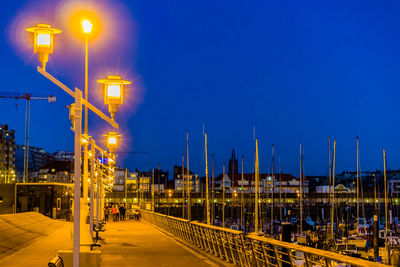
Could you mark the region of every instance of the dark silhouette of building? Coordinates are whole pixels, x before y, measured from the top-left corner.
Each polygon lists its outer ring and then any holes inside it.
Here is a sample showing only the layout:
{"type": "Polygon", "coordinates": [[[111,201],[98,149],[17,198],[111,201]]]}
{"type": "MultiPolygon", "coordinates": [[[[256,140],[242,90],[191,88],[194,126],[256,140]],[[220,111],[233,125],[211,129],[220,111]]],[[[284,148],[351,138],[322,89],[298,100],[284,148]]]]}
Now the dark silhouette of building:
{"type": "Polygon", "coordinates": [[[228,168],[227,172],[230,177],[235,181],[238,179],[238,160],[235,156],[235,152],[233,148],[232,153],[232,155],[230,160],[229,161],[228,168]]]}
{"type": "Polygon", "coordinates": [[[0,123],[0,183],[9,183],[15,181],[15,130],[9,130],[8,124],[2,125],[0,123]]]}

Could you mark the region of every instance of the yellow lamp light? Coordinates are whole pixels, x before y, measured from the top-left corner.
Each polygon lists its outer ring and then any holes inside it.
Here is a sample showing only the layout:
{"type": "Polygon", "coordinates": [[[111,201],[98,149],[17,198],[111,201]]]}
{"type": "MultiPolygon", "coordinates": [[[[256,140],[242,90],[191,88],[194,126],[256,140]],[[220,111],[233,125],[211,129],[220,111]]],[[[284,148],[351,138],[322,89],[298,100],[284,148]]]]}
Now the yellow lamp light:
{"type": "Polygon", "coordinates": [[[124,80],[119,76],[114,75],[110,75],[105,79],[101,79],[97,81],[99,83],[104,85],[104,104],[109,105],[109,111],[112,119],[114,119],[115,115],[118,111],[118,107],[123,104],[124,89],[124,85],[127,85],[132,83],[129,81],[124,80]]]}
{"type": "Polygon", "coordinates": [[[110,152],[110,153],[114,153],[116,148],[118,147],[119,143],[119,135],[115,132],[110,132],[104,136],[106,136],[107,149],[108,148],[110,152]]]}
{"type": "Polygon", "coordinates": [[[34,53],[37,53],[43,69],[45,69],[46,64],[48,60],[48,55],[53,53],[53,49],[54,45],[53,39],[53,35],[61,33],[61,30],[57,29],[51,27],[51,25],[45,24],[39,24],[35,27],[28,28],[25,30],[34,34],[34,53]]]}
{"type": "Polygon", "coordinates": [[[39,33],[37,36],[36,43],[38,47],[48,47],[48,49],[51,45],[51,37],[49,33],[39,33]]]}
{"type": "Polygon", "coordinates": [[[91,33],[92,29],[92,25],[93,26],[91,22],[88,20],[86,19],[82,21],[82,26],[84,33],[88,34],[91,33]]]}
{"type": "Polygon", "coordinates": [[[89,143],[89,138],[91,138],[87,135],[85,134],[84,133],[81,139],[82,146],[83,145],[88,145],[89,143]]]}
{"type": "Polygon", "coordinates": [[[108,137],[107,141],[109,145],[117,145],[117,138],[113,136],[109,136],[111,137],[108,137]]]}

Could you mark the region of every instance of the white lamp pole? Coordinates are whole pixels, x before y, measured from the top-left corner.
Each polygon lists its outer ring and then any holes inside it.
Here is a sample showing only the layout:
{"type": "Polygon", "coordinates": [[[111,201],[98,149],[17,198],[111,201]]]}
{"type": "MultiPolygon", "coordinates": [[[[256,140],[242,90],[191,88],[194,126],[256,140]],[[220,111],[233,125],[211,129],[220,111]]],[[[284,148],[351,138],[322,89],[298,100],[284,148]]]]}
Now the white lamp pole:
{"type": "Polygon", "coordinates": [[[75,99],[74,122],[75,127],[74,148],[74,217],[73,252],[73,266],[79,266],[80,236],[80,197],[81,167],[81,143],[82,109],[82,93],[79,89],[75,88],[75,99]]]}

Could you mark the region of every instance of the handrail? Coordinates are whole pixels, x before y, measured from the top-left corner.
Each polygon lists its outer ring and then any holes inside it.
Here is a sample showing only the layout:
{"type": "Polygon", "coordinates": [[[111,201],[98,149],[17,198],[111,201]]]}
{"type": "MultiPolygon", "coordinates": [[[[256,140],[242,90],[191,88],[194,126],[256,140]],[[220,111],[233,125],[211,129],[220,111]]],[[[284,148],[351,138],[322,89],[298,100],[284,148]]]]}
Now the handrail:
{"type": "MultiPolygon", "coordinates": [[[[211,229],[220,230],[221,230],[232,233],[233,234],[241,234],[245,233],[243,231],[235,230],[227,228],[219,227],[217,226],[209,225],[197,222],[192,221],[191,224],[198,225],[198,226],[207,227],[211,229]]],[[[175,217],[174,219],[176,219],[175,217]]]]}
{"type": "Polygon", "coordinates": [[[205,224],[197,222],[191,222],[187,220],[166,215],[142,210],[143,218],[153,224],[171,233],[179,238],[212,254],[224,260],[240,266],[274,266],[278,267],[295,266],[305,266],[309,267],[313,266],[330,267],[340,263],[350,266],[365,267],[363,266],[384,267],[389,265],[387,265],[339,254],[334,252],[308,247],[260,236],[254,233],[245,235],[244,232],[205,224]]]}
{"type": "Polygon", "coordinates": [[[338,260],[343,263],[358,266],[366,266],[367,263],[368,266],[379,267],[385,266],[385,265],[378,263],[343,255],[333,252],[304,246],[293,243],[284,242],[276,239],[258,236],[254,233],[250,233],[247,237],[251,239],[277,246],[288,249],[298,251],[305,253],[309,253],[321,256],[328,259],[333,260],[338,260]],[[340,259],[337,258],[340,257],[340,259]]]}

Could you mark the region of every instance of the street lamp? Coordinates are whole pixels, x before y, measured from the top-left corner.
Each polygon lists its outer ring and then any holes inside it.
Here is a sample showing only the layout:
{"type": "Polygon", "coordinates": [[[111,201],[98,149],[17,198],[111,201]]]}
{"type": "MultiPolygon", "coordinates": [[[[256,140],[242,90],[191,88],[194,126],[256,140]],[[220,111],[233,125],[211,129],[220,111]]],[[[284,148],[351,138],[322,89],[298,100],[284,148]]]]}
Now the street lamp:
{"type": "Polygon", "coordinates": [[[45,67],[48,60],[48,55],[53,53],[53,38],[54,34],[58,34],[61,33],[61,30],[57,29],[51,27],[51,25],[45,24],[37,24],[37,26],[35,27],[28,28],[25,30],[34,34],[34,53],[37,53],[43,69],[45,70],[45,67]]]}
{"type": "Polygon", "coordinates": [[[115,132],[110,132],[104,136],[106,136],[107,149],[108,148],[110,152],[110,154],[114,154],[115,150],[118,148],[119,142],[119,137],[122,135],[120,135],[115,132]]]}
{"type": "Polygon", "coordinates": [[[123,104],[124,89],[124,85],[127,85],[132,83],[130,81],[122,80],[120,76],[113,75],[109,75],[106,79],[101,79],[97,81],[98,83],[103,84],[104,84],[104,104],[109,105],[109,109],[110,115],[113,120],[115,119],[115,115],[118,111],[118,107],[123,104]]]}

